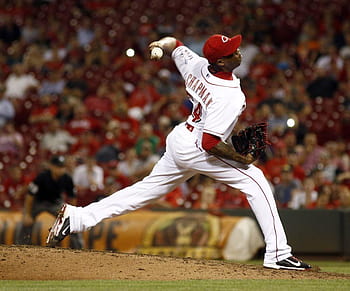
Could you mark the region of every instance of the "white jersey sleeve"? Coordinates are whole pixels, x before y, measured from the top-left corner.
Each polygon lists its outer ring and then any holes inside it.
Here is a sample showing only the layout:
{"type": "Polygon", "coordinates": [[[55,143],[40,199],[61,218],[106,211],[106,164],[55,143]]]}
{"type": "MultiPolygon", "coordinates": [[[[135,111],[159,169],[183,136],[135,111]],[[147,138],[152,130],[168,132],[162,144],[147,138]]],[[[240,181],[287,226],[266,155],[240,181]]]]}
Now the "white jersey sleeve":
{"type": "Polygon", "coordinates": [[[184,79],[186,79],[186,77],[196,65],[200,62],[207,62],[206,58],[201,57],[188,48],[184,46],[178,46],[172,53],[172,57],[178,69],[178,70],[184,79]]]}

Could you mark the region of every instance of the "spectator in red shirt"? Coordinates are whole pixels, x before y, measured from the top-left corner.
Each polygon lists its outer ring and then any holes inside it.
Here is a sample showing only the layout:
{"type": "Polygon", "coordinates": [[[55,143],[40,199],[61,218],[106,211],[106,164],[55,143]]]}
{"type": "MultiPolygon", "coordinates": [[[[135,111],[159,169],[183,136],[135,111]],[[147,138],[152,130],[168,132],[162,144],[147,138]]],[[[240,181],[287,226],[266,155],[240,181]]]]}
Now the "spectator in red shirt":
{"type": "Polygon", "coordinates": [[[124,133],[121,129],[120,122],[116,120],[110,120],[106,127],[104,138],[102,143],[102,147],[100,148],[96,154],[96,158],[99,163],[107,163],[120,160],[120,156],[122,152],[124,152],[129,148],[133,146],[134,144],[133,140],[130,139],[128,135],[124,133]]]}
{"type": "Polygon", "coordinates": [[[58,71],[62,69],[64,65],[64,61],[63,60],[67,53],[65,48],[59,48],[56,42],[53,42],[50,49],[45,50],[44,57],[45,63],[44,65],[47,70],[54,71],[58,71]]]}
{"type": "Polygon", "coordinates": [[[245,194],[238,190],[227,186],[221,183],[218,187],[218,199],[221,200],[221,208],[226,209],[246,208],[250,207],[245,194]]]}
{"type": "Polygon", "coordinates": [[[252,63],[249,75],[252,79],[258,82],[266,80],[270,78],[275,74],[277,70],[273,63],[269,61],[265,54],[259,53],[258,53],[252,63]]]}
{"type": "Polygon", "coordinates": [[[174,208],[183,207],[184,200],[183,197],[183,192],[181,188],[182,187],[177,187],[166,195],[157,200],[156,202],[149,206],[152,207],[170,208],[174,208]]]}
{"type": "Polygon", "coordinates": [[[100,147],[100,143],[99,141],[93,133],[93,132],[87,130],[85,131],[80,133],[78,137],[78,141],[71,147],[70,152],[71,153],[77,156],[82,157],[90,156],[94,156],[100,147]]]}
{"type": "Polygon", "coordinates": [[[113,103],[111,98],[111,94],[112,94],[110,90],[107,82],[102,82],[97,89],[97,90],[96,94],[89,95],[84,101],[84,103],[89,113],[93,115],[93,116],[100,117],[107,119],[109,118],[112,113],[113,107],[113,103]]]}
{"type": "Polygon", "coordinates": [[[74,118],[71,120],[66,124],[66,129],[73,135],[79,135],[83,133],[83,132],[90,131],[97,132],[99,131],[101,127],[100,123],[97,119],[92,117],[88,114],[87,110],[83,104],[75,106],[74,109],[74,118]]]}
{"type": "Polygon", "coordinates": [[[4,55],[2,53],[0,56],[0,79],[2,80],[6,79],[11,72],[11,67],[6,63],[6,59],[4,55]]]}
{"type": "Polygon", "coordinates": [[[116,76],[117,80],[118,78],[122,78],[128,81],[131,81],[136,78],[135,74],[134,73],[137,69],[138,67],[143,65],[143,62],[141,57],[139,56],[129,57],[125,55],[118,55],[118,56],[114,61],[112,65],[113,69],[117,72],[116,76]]]}
{"type": "Polygon", "coordinates": [[[19,166],[15,165],[9,168],[8,172],[8,176],[4,179],[3,184],[3,190],[0,194],[2,203],[1,207],[15,211],[23,209],[24,202],[27,191],[27,185],[31,182],[32,178],[29,176],[24,174],[19,166]]]}
{"type": "Polygon", "coordinates": [[[152,112],[152,107],[157,105],[154,104],[160,100],[160,96],[156,89],[151,83],[150,81],[145,80],[141,80],[133,91],[128,99],[128,104],[130,109],[136,107],[141,109],[142,111],[143,116],[146,116],[152,112]]]}
{"type": "Polygon", "coordinates": [[[140,125],[139,121],[132,117],[128,115],[128,104],[125,102],[121,101],[114,104],[113,112],[113,116],[112,119],[119,121],[123,133],[127,134],[131,140],[136,141],[136,137],[137,137],[139,133],[139,129],[140,125]]]}
{"type": "Polygon", "coordinates": [[[45,94],[39,98],[39,104],[35,105],[29,116],[29,121],[32,126],[36,126],[39,130],[42,130],[54,119],[58,112],[58,106],[54,103],[54,99],[52,95],[45,94]]]}
{"type": "Polygon", "coordinates": [[[134,146],[134,141],[126,132],[122,130],[122,125],[120,124],[122,123],[117,120],[110,120],[107,124],[105,129],[105,133],[103,143],[105,145],[109,145],[114,147],[120,151],[124,152],[125,151],[129,148],[133,146],[134,146]]]}
{"type": "Polygon", "coordinates": [[[285,164],[292,166],[293,170],[293,176],[301,181],[303,181],[306,176],[305,172],[302,166],[301,165],[301,160],[296,150],[291,150],[287,155],[287,163],[285,164]]]}
{"type": "Polygon", "coordinates": [[[332,203],[331,199],[332,193],[332,189],[330,185],[326,185],[326,184],[319,187],[318,192],[318,197],[316,201],[312,203],[307,206],[308,209],[332,209],[336,208],[332,203]]]}
{"type": "Polygon", "coordinates": [[[287,153],[286,146],[283,140],[279,140],[273,147],[274,151],[274,156],[266,162],[265,167],[266,172],[268,176],[273,184],[277,184],[280,180],[281,172],[282,168],[286,163],[287,165],[287,153]]]}

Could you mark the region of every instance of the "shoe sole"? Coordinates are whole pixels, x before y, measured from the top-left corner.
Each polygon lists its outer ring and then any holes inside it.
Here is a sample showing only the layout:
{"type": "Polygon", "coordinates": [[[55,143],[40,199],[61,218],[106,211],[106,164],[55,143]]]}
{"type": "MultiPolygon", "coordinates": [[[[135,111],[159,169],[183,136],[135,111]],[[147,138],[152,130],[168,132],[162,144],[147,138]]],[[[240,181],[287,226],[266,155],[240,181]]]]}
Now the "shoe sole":
{"type": "Polygon", "coordinates": [[[58,241],[59,240],[55,239],[55,233],[57,233],[57,229],[60,224],[64,222],[63,221],[64,213],[67,207],[65,203],[60,210],[54,223],[53,226],[49,229],[49,233],[46,242],[47,246],[54,247],[57,245],[58,241]]]}
{"type": "Polygon", "coordinates": [[[302,271],[307,270],[306,268],[294,267],[290,267],[282,266],[274,264],[263,264],[264,268],[274,269],[281,270],[293,270],[302,271]]]}

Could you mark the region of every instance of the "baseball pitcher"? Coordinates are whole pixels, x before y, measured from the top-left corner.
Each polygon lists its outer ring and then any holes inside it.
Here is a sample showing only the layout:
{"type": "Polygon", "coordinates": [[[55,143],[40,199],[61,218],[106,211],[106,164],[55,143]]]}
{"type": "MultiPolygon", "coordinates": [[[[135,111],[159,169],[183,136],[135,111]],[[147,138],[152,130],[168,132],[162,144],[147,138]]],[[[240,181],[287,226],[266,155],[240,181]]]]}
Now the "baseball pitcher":
{"type": "Polygon", "coordinates": [[[175,127],[167,138],[166,152],[155,166],[149,176],[129,187],[123,189],[100,201],[84,207],[76,207],[66,204],[62,208],[49,234],[47,241],[48,245],[54,246],[70,233],[82,232],[96,225],[103,219],[124,214],[142,207],[166,194],[197,173],[203,174],[245,193],[264,235],[266,250],[263,264],[265,268],[296,270],[310,269],[311,266],[292,256],[269,184],[262,172],[253,164],[264,145],[264,125],[239,133],[237,137],[231,137],[235,124],[246,106],[246,100],[240,86],[240,81],[232,72],[241,62],[242,57],[239,48],[242,39],[241,35],[230,37],[222,35],[212,35],[205,43],[203,49],[204,57],[199,56],[174,37],[166,37],[154,42],[149,45],[151,59],[157,60],[163,57],[163,52],[171,56],[183,78],[188,96],[193,104],[192,114],[182,123],[175,127]],[[261,132],[255,137],[254,130],[261,132]],[[245,143],[244,147],[239,145],[245,143]]]}

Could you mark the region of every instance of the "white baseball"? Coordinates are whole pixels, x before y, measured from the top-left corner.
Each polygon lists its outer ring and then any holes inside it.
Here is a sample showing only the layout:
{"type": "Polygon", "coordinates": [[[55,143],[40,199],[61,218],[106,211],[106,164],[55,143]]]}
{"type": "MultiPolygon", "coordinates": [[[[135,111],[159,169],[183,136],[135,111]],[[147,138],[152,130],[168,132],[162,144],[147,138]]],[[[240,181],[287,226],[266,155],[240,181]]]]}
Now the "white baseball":
{"type": "Polygon", "coordinates": [[[154,47],[151,52],[151,58],[154,59],[158,59],[162,58],[163,54],[163,50],[159,47],[154,47]]]}

